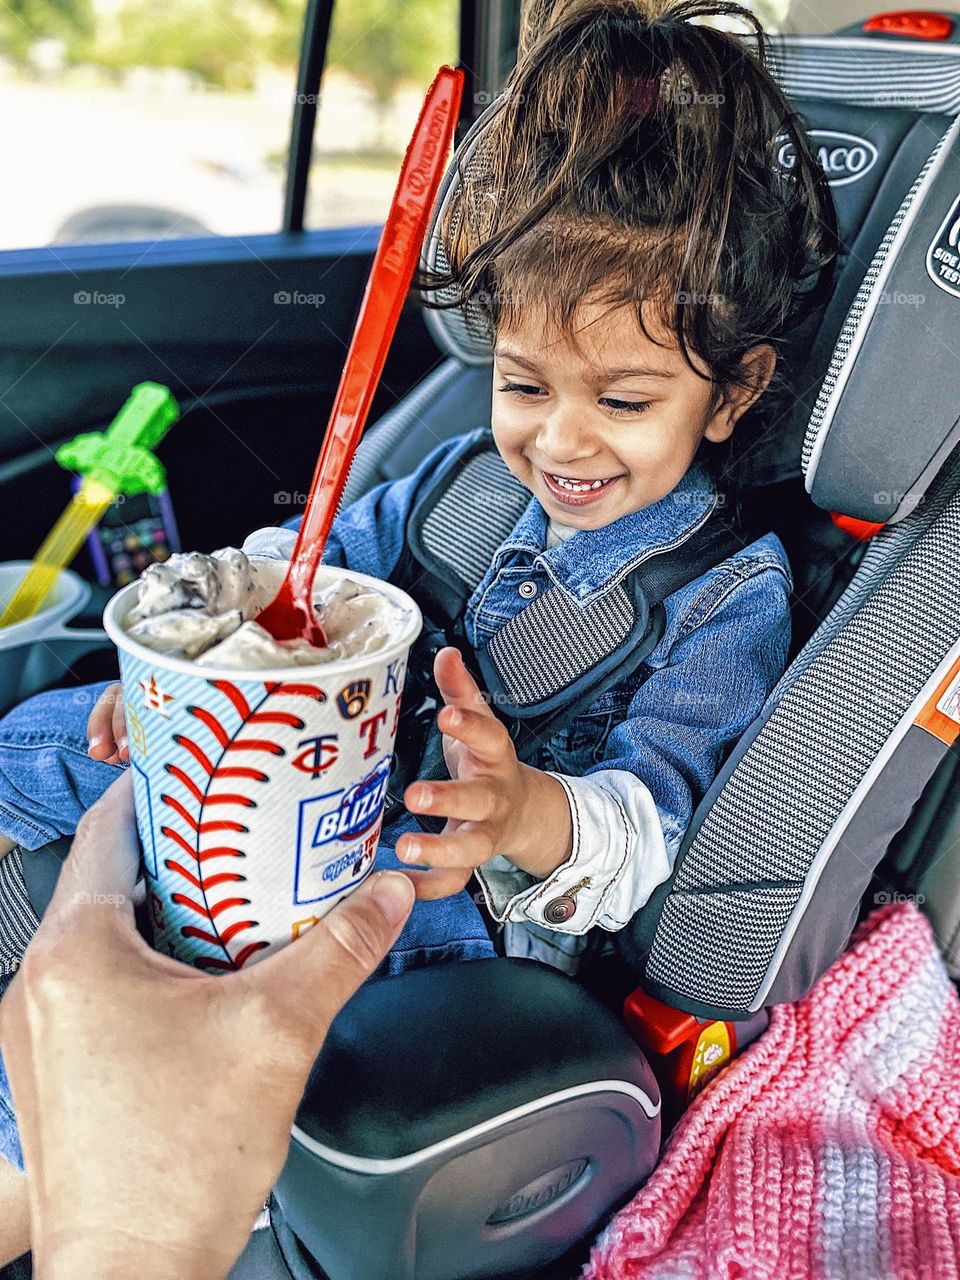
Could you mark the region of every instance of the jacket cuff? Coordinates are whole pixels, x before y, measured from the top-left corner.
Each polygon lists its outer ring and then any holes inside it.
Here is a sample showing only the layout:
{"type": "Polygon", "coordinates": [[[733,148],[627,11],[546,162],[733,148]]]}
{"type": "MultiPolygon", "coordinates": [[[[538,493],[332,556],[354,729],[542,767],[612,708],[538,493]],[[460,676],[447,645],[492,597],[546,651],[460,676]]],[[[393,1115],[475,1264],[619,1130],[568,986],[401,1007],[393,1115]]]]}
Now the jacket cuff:
{"type": "Polygon", "coordinates": [[[669,876],[671,867],[659,813],[649,789],[633,774],[624,770],[601,770],[583,778],[551,773],[563,786],[570,807],[573,830],[572,856],[542,881],[517,868],[504,857],[496,857],[476,871],[492,914],[499,923],[531,922],[557,932],[582,935],[596,925],[612,932],[623,928],[648,899],[654,887],[669,876]]]}
{"type": "Polygon", "coordinates": [[[265,559],[290,560],[298,535],[294,530],[281,527],[267,527],[255,531],[248,535],[241,548],[246,555],[265,559]]]}

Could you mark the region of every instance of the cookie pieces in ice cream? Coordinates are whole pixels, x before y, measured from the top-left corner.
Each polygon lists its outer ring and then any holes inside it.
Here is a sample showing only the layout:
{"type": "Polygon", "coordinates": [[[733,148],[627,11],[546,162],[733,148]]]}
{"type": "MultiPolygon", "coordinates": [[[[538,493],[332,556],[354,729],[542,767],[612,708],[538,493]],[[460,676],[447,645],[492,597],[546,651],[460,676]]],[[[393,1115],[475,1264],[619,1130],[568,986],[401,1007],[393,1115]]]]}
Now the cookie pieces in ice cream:
{"type": "Polygon", "coordinates": [[[209,650],[235,631],[248,619],[256,615],[262,606],[255,567],[241,550],[227,548],[208,555],[197,552],[174,555],[165,562],[149,566],[141,578],[138,602],[129,615],[129,634],[154,650],[174,656],[193,658],[209,650]]]}
{"type": "Polygon", "coordinates": [[[170,656],[195,660],[199,666],[254,670],[325,663],[373,653],[390,643],[398,624],[398,610],[384,595],[355,580],[340,577],[315,592],[315,601],[329,641],[325,648],[314,647],[304,640],[278,642],[254,620],[277,592],[265,567],[263,576],[243,551],[228,547],[208,555],[196,552],[174,555],[166,563],[151,565],[140,579],[138,601],[128,616],[127,633],[146,647],[170,656]]]}
{"type": "Polygon", "coordinates": [[[175,610],[191,609],[204,610],[212,615],[240,611],[244,620],[255,616],[262,606],[257,595],[258,582],[255,567],[241,550],[225,548],[208,555],[197,552],[172,555],[166,562],[149,565],[141,577],[138,602],[129,616],[132,623],[175,610]]]}

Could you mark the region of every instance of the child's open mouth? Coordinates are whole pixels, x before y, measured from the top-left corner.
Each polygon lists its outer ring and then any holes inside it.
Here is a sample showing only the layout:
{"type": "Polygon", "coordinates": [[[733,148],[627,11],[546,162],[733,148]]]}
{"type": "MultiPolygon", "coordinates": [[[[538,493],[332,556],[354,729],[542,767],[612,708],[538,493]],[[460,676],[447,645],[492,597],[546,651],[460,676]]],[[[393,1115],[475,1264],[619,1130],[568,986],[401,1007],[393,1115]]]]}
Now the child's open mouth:
{"type": "Polygon", "coordinates": [[[616,476],[603,479],[581,480],[540,471],[549,492],[559,501],[569,506],[583,506],[597,501],[603,497],[620,477],[616,476]]]}

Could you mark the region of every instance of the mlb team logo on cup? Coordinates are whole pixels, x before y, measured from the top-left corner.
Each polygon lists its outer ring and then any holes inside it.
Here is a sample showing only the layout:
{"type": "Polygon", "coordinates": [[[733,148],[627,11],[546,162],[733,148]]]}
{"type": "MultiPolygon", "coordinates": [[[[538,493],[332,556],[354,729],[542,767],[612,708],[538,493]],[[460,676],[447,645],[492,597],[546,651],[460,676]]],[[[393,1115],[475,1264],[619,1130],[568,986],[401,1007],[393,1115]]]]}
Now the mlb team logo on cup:
{"type": "Polygon", "coordinates": [[[210,972],[240,968],[295,940],[367,877],[373,865],[379,838],[409,650],[420,631],[421,617],[415,603],[398,588],[358,574],[323,567],[317,586],[341,575],[384,594],[398,610],[397,636],[380,650],[354,658],[267,671],[240,671],[205,667],[146,648],[127,635],[123,622],[137,598],[137,583],[123,589],[108,606],[104,625],[119,649],[138,823],[146,868],[155,947],[210,972]]]}

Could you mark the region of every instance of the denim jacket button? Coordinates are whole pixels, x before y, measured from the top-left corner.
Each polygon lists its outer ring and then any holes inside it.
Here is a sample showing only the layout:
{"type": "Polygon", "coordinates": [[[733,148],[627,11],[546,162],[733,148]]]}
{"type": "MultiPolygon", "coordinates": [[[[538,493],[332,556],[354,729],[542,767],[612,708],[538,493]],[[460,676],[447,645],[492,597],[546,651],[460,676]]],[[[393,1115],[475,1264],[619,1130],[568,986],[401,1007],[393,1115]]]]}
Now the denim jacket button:
{"type": "Polygon", "coordinates": [[[536,582],[529,580],[525,580],[518,585],[518,592],[521,597],[529,599],[536,595],[538,588],[536,582]]]}
{"type": "Polygon", "coordinates": [[[565,923],[572,917],[576,910],[576,903],[573,898],[565,895],[552,900],[545,906],[543,914],[546,921],[553,924],[565,923]]]}

